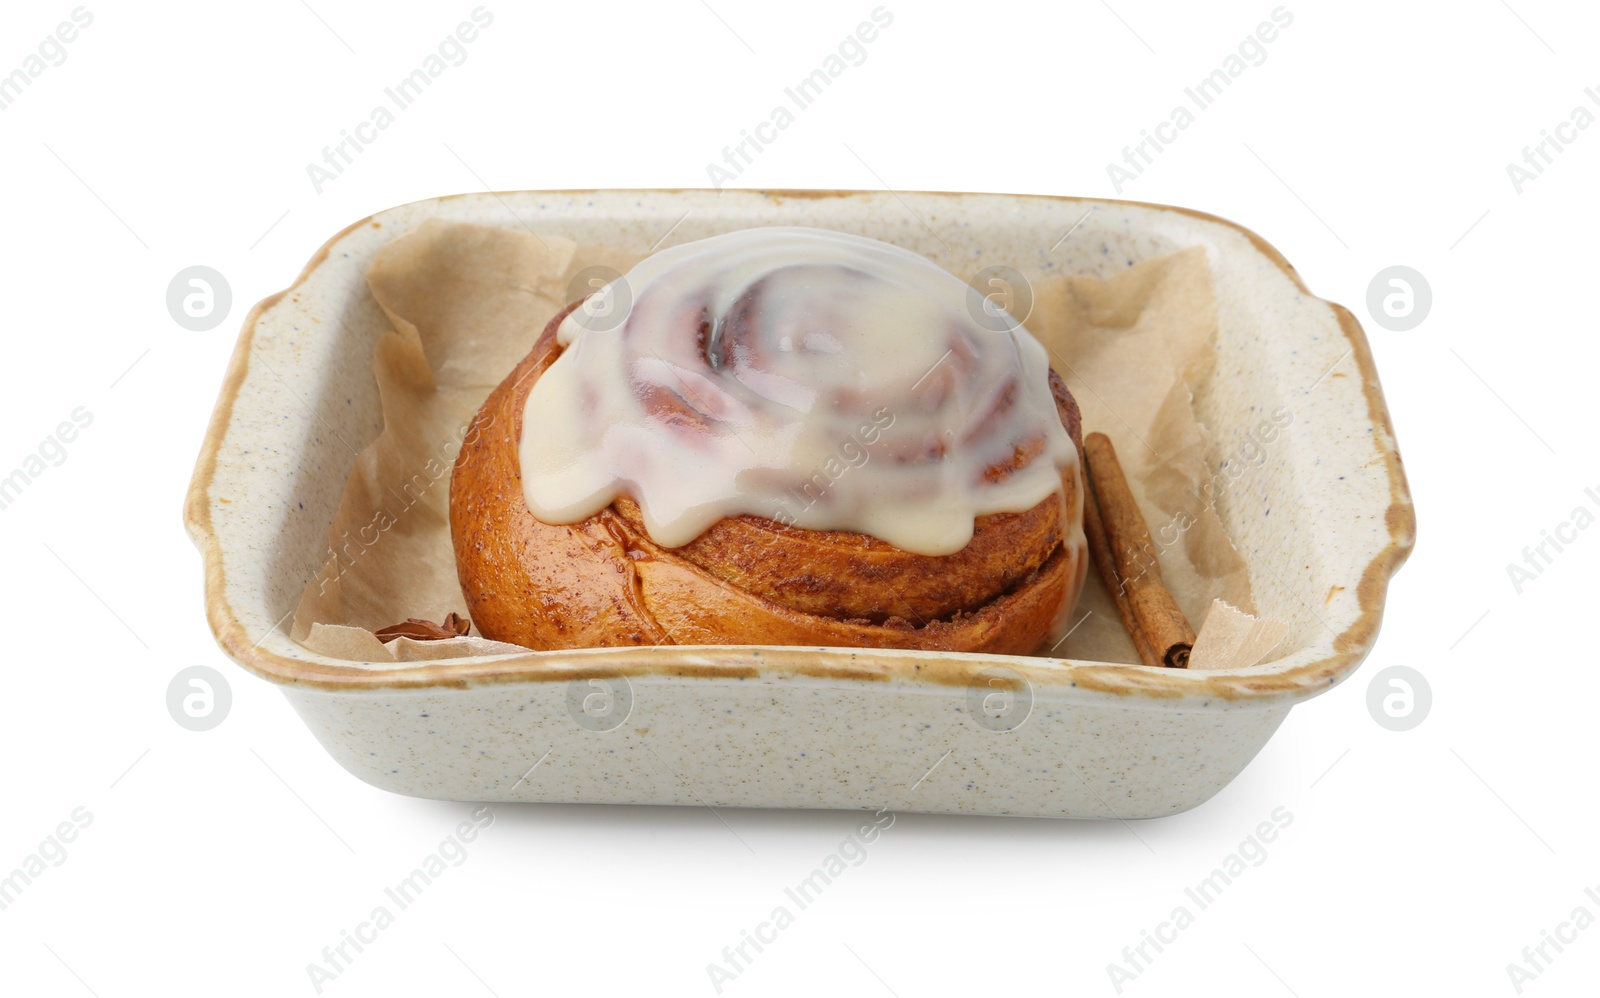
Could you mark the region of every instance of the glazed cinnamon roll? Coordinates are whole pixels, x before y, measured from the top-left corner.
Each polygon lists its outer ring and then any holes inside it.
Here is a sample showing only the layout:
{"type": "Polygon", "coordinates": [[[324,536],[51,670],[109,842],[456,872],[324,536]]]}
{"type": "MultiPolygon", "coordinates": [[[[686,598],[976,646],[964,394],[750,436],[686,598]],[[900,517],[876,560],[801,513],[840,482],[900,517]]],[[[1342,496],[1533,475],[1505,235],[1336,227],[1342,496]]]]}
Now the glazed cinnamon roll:
{"type": "Polygon", "coordinates": [[[1039,345],[1021,325],[927,259],[880,241],[820,229],[768,228],[730,233],[661,251],[595,294],[562,310],[481,409],[453,470],[450,511],[459,577],[472,617],[485,637],[542,649],[673,643],[855,646],[1027,654],[1049,643],[1076,602],[1085,569],[1078,409],[1039,345]]]}

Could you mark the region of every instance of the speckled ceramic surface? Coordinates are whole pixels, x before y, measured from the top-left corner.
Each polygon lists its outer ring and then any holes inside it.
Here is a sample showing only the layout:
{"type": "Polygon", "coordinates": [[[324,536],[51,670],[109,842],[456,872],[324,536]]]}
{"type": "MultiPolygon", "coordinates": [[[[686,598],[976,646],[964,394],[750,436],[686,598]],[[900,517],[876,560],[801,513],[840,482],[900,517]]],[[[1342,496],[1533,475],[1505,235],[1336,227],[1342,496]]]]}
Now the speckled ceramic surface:
{"type": "Polygon", "coordinates": [[[892,809],[939,812],[1129,818],[1172,814],[1202,803],[1240,772],[1296,703],[1328,689],[1357,667],[1375,640],[1389,578],[1411,549],[1415,519],[1366,337],[1348,311],[1309,295],[1288,263],[1255,235],[1224,221],[1176,209],[1127,203],[1003,195],[861,192],[608,191],[478,194],[406,204],[355,224],[332,239],[289,290],[260,303],[245,322],[188,495],[186,522],[204,557],[209,621],[227,654],[283,690],[329,753],[358,778],[399,793],[450,799],[892,809]],[[1213,433],[1212,465],[1240,449],[1263,407],[1285,406],[1295,417],[1273,457],[1218,507],[1250,567],[1260,610],[1292,625],[1274,660],[1248,669],[1200,672],[1051,659],[838,649],[665,647],[520,654],[372,668],[316,655],[290,640],[285,626],[314,565],[355,455],[382,429],[370,353],[387,323],[366,292],[364,270],[382,244],[433,217],[552,232],[646,252],[668,231],[679,242],[758,224],[824,225],[899,243],[959,272],[973,260],[1003,260],[1031,279],[1061,271],[1104,277],[1141,260],[1197,245],[1207,248],[1219,311],[1218,365],[1195,407],[1213,433]],[[1095,205],[1071,240],[1056,244],[1095,205]]]}

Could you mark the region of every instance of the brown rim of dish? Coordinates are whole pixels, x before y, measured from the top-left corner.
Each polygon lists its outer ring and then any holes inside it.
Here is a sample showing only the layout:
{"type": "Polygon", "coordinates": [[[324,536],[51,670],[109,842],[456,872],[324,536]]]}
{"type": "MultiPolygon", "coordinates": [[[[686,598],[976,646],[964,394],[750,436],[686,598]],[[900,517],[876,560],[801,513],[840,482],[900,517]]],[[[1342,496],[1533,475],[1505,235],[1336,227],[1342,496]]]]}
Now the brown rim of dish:
{"type": "MultiPolygon", "coordinates": [[[[885,652],[872,649],[829,649],[825,658],[813,647],[698,646],[691,660],[671,661],[673,650],[645,647],[536,652],[505,659],[448,661],[377,670],[283,656],[259,647],[269,634],[252,640],[225,597],[226,583],[220,545],[212,527],[210,491],[222,443],[249,366],[249,357],[259,316],[300,287],[342,238],[376,218],[370,215],[340,230],[313,255],[291,286],[257,303],[247,316],[230,361],[185,500],[185,526],[203,555],[207,616],[215,638],[232,659],[258,675],[279,684],[339,691],[434,688],[616,676],[670,676],[690,678],[754,678],[766,674],[849,680],[910,681],[965,687],[985,669],[1001,663],[1037,686],[1067,686],[1123,696],[1139,695],[1154,705],[1175,700],[1296,701],[1314,696],[1343,679],[1372,647],[1381,621],[1389,580],[1412,551],[1415,539],[1415,514],[1375,365],[1362,326],[1347,308],[1319,298],[1333,310],[1360,371],[1371,423],[1383,431],[1373,439],[1389,478],[1390,502],[1384,515],[1390,542],[1365,566],[1357,585],[1358,617],[1331,641],[1331,654],[1292,668],[1269,672],[1272,662],[1246,670],[1190,671],[1138,665],[1080,663],[1056,659],[940,653],[885,652]],[[713,664],[706,658],[725,653],[730,661],[713,664]]],[[[1304,295],[1314,298],[1291,263],[1259,235],[1236,223],[1197,210],[1145,202],[1066,196],[931,191],[914,193],[947,196],[1035,197],[1064,202],[1097,202],[1176,212],[1236,230],[1279,268],[1304,295]]],[[[773,199],[845,197],[876,194],[871,190],[740,190],[773,199]]],[[[540,191],[551,195],[709,193],[706,189],[540,191]]],[[[457,194],[410,203],[451,200],[469,195],[457,194]]]]}

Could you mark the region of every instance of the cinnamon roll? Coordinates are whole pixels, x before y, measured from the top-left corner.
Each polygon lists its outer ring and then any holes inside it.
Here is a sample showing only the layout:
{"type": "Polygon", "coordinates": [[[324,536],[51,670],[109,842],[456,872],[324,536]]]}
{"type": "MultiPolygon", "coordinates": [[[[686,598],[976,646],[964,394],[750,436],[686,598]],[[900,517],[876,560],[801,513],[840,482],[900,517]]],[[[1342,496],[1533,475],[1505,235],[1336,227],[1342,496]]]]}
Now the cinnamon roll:
{"type": "Polygon", "coordinates": [[[1018,323],[926,258],[885,243],[829,230],[779,227],[735,232],[667,249],[553,318],[527,356],[483,404],[451,476],[450,516],[460,582],[472,616],[485,637],[540,649],[671,643],[851,646],[1029,654],[1058,633],[1081,589],[1085,566],[1078,410],[1039,343],[1018,323]]]}

